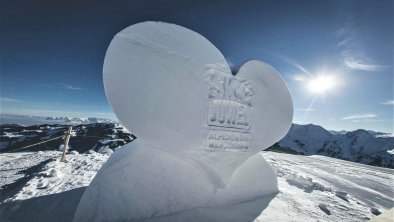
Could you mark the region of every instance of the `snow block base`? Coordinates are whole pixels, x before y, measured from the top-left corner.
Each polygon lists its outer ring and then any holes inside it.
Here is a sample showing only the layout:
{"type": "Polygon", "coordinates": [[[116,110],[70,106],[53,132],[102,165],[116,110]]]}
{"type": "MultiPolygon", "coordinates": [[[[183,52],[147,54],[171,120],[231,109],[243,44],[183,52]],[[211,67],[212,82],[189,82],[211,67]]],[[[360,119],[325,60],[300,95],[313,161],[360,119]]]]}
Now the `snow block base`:
{"type": "Polygon", "coordinates": [[[138,139],[117,150],[102,167],[82,197],[74,217],[74,222],[87,221],[228,221],[253,221],[264,209],[278,192],[277,179],[271,167],[259,153],[251,157],[235,171],[229,183],[224,187],[217,187],[212,180],[217,175],[210,175],[213,171],[208,171],[191,159],[182,158],[157,148],[152,145],[143,144],[138,139]]]}

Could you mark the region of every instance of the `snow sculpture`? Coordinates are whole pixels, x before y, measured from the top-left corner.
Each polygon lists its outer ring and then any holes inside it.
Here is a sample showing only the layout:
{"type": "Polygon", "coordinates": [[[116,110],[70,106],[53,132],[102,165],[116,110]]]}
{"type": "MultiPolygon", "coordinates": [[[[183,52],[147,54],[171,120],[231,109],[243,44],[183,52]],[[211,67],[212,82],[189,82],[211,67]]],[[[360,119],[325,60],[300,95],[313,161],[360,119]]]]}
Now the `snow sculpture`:
{"type": "Polygon", "coordinates": [[[136,140],[116,151],[98,173],[83,195],[73,221],[252,221],[265,207],[278,191],[276,177],[271,167],[258,152],[270,146],[285,136],[291,126],[293,111],[291,96],[283,80],[272,67],[262,62],[253,60],[243,64],[237,74],[233,75],[224,57],[214,45],[198,33],[177,25],[160,22],[143,22],[124,29],[115,36],[106,53],[103,72],[106,95],[115,113],[122,124],[137,136],[136,140]]]}

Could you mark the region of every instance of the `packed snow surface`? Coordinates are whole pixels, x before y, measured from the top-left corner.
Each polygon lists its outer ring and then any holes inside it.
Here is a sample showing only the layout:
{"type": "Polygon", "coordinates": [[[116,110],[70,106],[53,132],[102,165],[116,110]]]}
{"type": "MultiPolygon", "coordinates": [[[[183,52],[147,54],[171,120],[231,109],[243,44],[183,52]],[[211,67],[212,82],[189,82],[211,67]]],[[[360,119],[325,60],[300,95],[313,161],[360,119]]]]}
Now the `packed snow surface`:
{"type": "Polygon", "coordinates": [[[365,221],[375,216],[370,210],[374,208],[384,211],[394,207],[394,189],[393,185],[394,179],[394,170],[355,163],[322,156],[303,156],[270,152],[264,152],[263,155],[276,171],[278,178],[280,192],[274,199],[269,206],[255,221],[365,221]]]}
{"type": "MultiPolygon", "coordinates": [[[[303,156],[270,152],[262,152],[263,156],[273,167],[277,174],[280,192],[269,204],[267,208],[256,218],[255,222],[266,221],[365,221],[375,217],[376,210],[383,213],[394,206],[394,193],[393,188],[394,170],[390,169],[370,166],[321,156],[303,156]]],[[[75,210],[84,190],[110,155],[93,152],[85,154],[79,154],[74,151],[66,155],[66,163],[59,162],[61,151],[45,151],[43,152],[16,153],[0,154],[0,160],[2,167],[0,171],[1,184],[0,221],[71,221],[75,210]],[[22,180],[27,177],[27,181],[22,180]]]]}

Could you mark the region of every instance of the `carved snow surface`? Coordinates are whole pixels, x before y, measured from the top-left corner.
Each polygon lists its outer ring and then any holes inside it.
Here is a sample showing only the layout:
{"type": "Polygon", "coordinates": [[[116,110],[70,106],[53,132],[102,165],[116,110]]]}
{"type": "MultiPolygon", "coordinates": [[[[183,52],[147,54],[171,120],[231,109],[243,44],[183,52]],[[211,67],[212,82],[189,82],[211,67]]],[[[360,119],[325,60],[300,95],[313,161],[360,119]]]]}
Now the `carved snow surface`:
{"type": "Polygon", "coordinates": [[[269,165],[260,154],[252,157],[235,172],[233,179],[225,189],[218,189],[215,185],[215,175],[204,170],[197,170],[194,161],[183,159],[151,146],[145,146],[137,140],[118,149],[103,166],[85,192],[75,215],[74,221],[178,221],[253,221],[263,210],[278,191],[276,176],[269,165]],[[214,212],[230,212],[233,218],[219,216],[214,212]],[[243,202],[256,200],[255,204],[239,204],[243,202]],[[123,176],[119,178],[120,171],[123,176]]]}
{"type": "Polygon", "coordinates": [[[259,199],[256,204],[225,210],[237,212],[240,217],[224,218],[223,221],[248,221],[255,219],[277,192],[277,179],[270,165],[257,153],[269,147],[286,135],[291,125],[293,112],[292,100],[288,89],[280,75],[269,65],[259,61],[248,61],[242,66],[237,74],[233,75],[224,57],[214,45],[197,33],[177,25],[159,22],[143,22],[129,27],[118,33],[111,42],[104,59],[103,78],[107,98],[119,120],[129,131],[136,135],[138,143],[124,146],[115,152],[99,172],[84,194],[75,215],[74,221],[135,221],[139,220],[154,221],[218,221],[217,212],[224,210],[228,206],[259,199]],[[112,191],[105,193],[101,192],[104,188],[112,191]]]}

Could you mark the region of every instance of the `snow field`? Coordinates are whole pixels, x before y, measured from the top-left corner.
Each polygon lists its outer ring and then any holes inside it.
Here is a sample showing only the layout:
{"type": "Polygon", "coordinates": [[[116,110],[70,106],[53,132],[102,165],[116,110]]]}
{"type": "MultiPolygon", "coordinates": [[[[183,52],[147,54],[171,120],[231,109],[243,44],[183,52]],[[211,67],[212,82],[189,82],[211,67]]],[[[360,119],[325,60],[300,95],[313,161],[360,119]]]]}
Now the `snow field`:
{"type": "MultiPolygon", "coordinates": [[[[365,221],[375,217],[374,213],[384,212],[394,206],[394,193],[393,189],[394,171],[390,169],[376,167],[344,161],[321,156],[312,156],[308,157],[270,152],[262,152],[263,157],[273,166],[278,178],[279,193],[254,222],[271,221],[365,221]]],[[[0,220],[23,221],[49,221],[58,220],[60,214],[74,215],[76,206],[67,207],[63,205],[77,204],[82,192],[71,192],[80,188],[84,188],[89,185],[96,173],[108,158],[110,154],[103,154],[92,152],[86,154],[68,153],[66,157],[67,163],[58,162],[62,152],[56,151],[41,152],[0,154],[1,168],[0,174],[2,190],[4,190],[3,186],[11,184],[27,175],[18,173],[45,161],[49,161],[37,171],[31,179],[15,194],[0,203],[0,220]],[[76,200],[61,204],[61,200],[68,201],[69,195],[74,195],[76,200]],[[58,195],[43,201],[35,200],[40,198],[49,197],[54,194],[58,195]],[[32,215],[36,211],[38,215],[32,215]],[[40,212],[51,212],[38,214],[40,212]]],[[[71,221],[72,215],[59,220],[61,221],[71,221]]]]}

